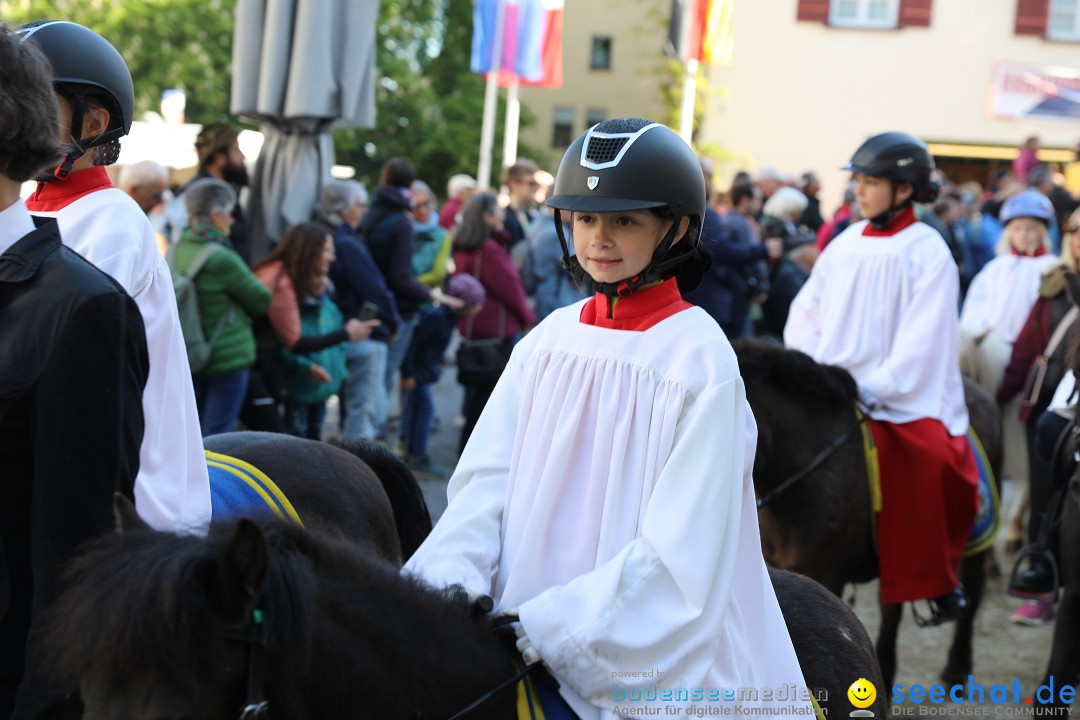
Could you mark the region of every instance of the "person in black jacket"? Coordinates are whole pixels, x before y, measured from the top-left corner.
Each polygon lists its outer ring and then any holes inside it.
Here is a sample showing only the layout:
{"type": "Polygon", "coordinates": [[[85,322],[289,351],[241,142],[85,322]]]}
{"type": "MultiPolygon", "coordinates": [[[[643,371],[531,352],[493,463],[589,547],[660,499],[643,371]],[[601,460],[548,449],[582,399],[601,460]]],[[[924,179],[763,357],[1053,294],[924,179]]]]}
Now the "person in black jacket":
{"type": "MultiPolygon", "coordinates": [[[[439,287],[429,288],[419,282],[412,264],[414,232],[410,216],[413,205],[409,188],[416,179],[416,174],[411,162],[404,158],[391,158],[383,166],[373,200],[358,229],[396,302],[400,318],[396,335],[389,343],[385,375],[385,386],[388,393],[410,343],[419,311],[431,303],[442,303],[459,310],[462,304],[457,299],[445,296],[439,287]]],[[[381,437],[386,437],[384,427],[378,432],[381,437]]]]}
{"type": "Polygon", "coordinates": [[[702,244],[712,258],[712,266],[703,276],[700,284],[694,291],[684,294],[684,299],[704,309],[719,325],[729,339],[735,339],[750,334],[749,312],[750,298],[762,291],[752,270],[754,264],[767,259],[775,260],[783,250],[783,241],[775,240],[760,244],[754,236],[752,228],[739,210],[751,210],[757,197],[755,187],[748,183],[734,186],[732,190],[733,209],[728,213],[736,223],[727,223],[713,208],[710,201],[713,189],[709,162],[703,161],[702,165],[706,180],[707,201],[701,235],[702,244]]]}
{"type": "Polygon", "coordinates": [[[144,328],[138,307],[116,282],[62,243],[56,219],[32,218],[19,195],[21,184],[61,160],[57,101],[53,91],[51,67],[31,39],[24,42],[0,26],[0,172],[0,460],[4,497],[0,505],[0,718],[79,717],[78,697],[55,689],[46,674],[39,645],[42,614],[56,598],[60,570],[88,540],[113,529],[113,494],[119,491],[132,500],[144,427],[141,397],[149,367],[144,328]]]}

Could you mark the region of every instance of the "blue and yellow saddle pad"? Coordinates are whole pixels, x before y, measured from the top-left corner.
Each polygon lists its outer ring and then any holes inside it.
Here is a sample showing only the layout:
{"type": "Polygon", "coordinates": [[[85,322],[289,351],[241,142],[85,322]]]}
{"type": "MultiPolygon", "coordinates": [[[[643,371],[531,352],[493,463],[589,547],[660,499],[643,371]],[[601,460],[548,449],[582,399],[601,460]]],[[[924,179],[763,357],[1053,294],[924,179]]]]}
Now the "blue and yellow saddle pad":
{"type": "Polygon", "coordinates": [[[212,505],[212,520],[217,521],[237,517],[271,513],[284,520],[290,520],[303,527],[303,523],[286,495],[266,474],[254,466],[240,459],[206,450],[205,454],[209,473],[212,505]]]}
{"type": "MultiPolygon", "coordinates": [[[[966,557],[984,551],[992,545],[1000,526],[1000,500],[991,467],[982,444],[973,429],[969,426],[966,437],[978,468],[978,509],[964,553],[966,557]]],[[[877,453],[869,426],[864,422],[862,426],[863,444],[871,496],[874,545],[877,548],[876,514],[881,508],[880,472],[877,453]]],[[[861,419],[861,412],[856,408],[856,413],[861,419]]]]}

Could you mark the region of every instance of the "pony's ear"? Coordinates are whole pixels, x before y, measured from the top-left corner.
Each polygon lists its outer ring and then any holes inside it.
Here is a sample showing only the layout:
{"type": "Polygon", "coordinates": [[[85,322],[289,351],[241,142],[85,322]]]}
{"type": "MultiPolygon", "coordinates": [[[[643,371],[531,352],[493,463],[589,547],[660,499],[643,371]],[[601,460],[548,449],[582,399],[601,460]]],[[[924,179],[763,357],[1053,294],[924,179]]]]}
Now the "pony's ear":
{"type": "Polygon", "coordinates": [[[1074,305],[1080,306],[1080,275],[1072,272],[1065,272],[1066,287],[1066,291],[1069,298],[1074,305]]]}
{"type": "Polygon", "coordinates": [[[127,532],[137,530],[151,530],[150,526],[138,515],[136,508],[129,498],[121,493],[117,492],[114,495],[114,514],[116,522],[116,528],[118,532],[127,532]]]}
{"type": "Polygon", "coordinates": [[[216,590],[221,606],[227,617],[238,622],[244,620],[253,608],[265,582],[268,563],[268,550],[266,540],[258,526],[247,518],[238,521],[235,529],[225,548],[224,554],[218,565],[216,577],[216,590]]]}

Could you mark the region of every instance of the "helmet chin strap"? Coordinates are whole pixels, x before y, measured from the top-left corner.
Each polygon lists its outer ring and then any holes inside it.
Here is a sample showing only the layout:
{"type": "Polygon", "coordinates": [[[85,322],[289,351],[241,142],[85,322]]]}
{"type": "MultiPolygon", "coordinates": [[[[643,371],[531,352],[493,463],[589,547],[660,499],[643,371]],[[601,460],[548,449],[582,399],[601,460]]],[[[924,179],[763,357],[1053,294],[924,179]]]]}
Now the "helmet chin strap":
{"type": "Polygon", "coordinates": [[[72,110],[70,147],[59,166],[50,174],[43,174],[38,180],[44,182],[65,179],[70,173],[74,163],[90,149],[94,149],[94,165],[109,165],[115,163],[118,158],[120,148],[119,139],[124,133],[123,128],[117,128],[86,140],[81,137],[81,133],[85,111],[85,99],[80,95],[73,95],[71,102],[72,110]]]}
{"type": "Polygon", "coordinates": [[[595,280],[584,270],[576,256],[572,256],[564,233],[560,209],[555,209],[555,221],[557,234],[563,251],[563,265],[571,274],[578,287],[601,293],[610,297],[627,297],[642,287],[654,284],[674,274],[674,269],[691,258],[692,254],[680,254],[672,258],[666,257],[678,231],[681,217],[676,217],[671,227],[654,252],[649,265],[636,276],[613,283],[604,283],[595,280]]]}
{"type": "Polygon", "coordinates": [[[898,206],[896,200],[897,190],[896,183],[890,180],[891,194],[890,207],[885,211],[869,219],[870,224],[875,230],[882,231],[888,230],[896,216],[907,207],[912,204],[912,197],[910,197],[898,206]]]}

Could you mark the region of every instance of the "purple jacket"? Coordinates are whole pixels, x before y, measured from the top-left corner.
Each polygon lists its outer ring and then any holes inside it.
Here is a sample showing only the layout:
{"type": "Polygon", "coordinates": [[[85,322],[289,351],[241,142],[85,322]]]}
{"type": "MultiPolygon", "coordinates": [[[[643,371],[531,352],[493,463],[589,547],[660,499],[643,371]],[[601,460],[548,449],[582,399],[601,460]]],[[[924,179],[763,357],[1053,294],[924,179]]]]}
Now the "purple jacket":
{"type": "Polygon", "coordinates": [[[475,263],[480,260],[479,279],[487,294],[486,300],[479,313],[472,318],[472,332],[467,336],[469,318],[462,318],[457,325],[461,335],[472,338],[491,338],[518,334],[536,322],[535,314],[526,302],[526,297],[519,274],[509,255],[495,239],[487,238],[479,250],[471,252],[454,251],[454,262],[458,273],[475,274],[475,263]],[[500,333],[500,319],[504,314],[500,309],[505,309],[505,325],[500,333]]]}

